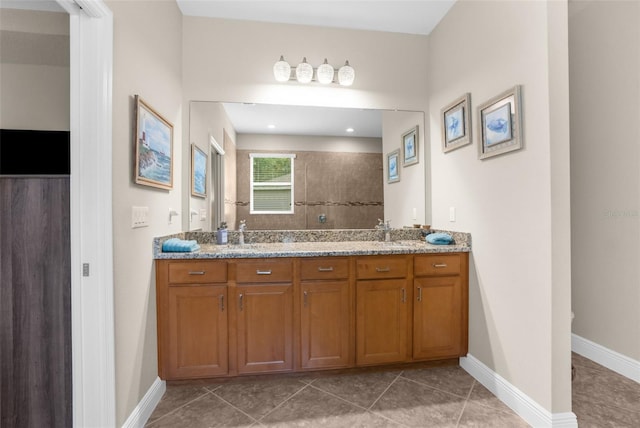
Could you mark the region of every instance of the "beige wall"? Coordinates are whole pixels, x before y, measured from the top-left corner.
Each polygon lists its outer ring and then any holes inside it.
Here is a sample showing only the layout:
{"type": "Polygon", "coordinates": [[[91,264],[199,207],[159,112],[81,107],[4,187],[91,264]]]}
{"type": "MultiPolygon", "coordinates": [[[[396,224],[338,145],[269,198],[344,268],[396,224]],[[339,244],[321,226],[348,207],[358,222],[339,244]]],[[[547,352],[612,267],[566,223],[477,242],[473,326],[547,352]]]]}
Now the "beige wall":
{"type": "Polygon", "coordinates": [[[431,224],[425,219],[430,218],[430,214],[425,212],[426,207],[421,197],[424,192],[425,182],[427,190],[431,187],[426,177],[430,177],[430,153],[425,148],[425,139],[424,114],[420,112],[384,111],[383,118],[384,188],[384,219],[389,220],[392,227],[399,228],[416,224],[431,224]],[[402,164],[402,135],[418,125],[418,151],[419,163],[410,165],[405,168],[402,164]],[[387,183],[387,154],[397,149],[400,149],[400,181],[393,183],[387,183]]]}
{"type": "Polygon", "coordinates": [[[571,143],[572,263],[573,277],[572,304],[576,317],[572,327],[575,334],[636,360],[640,361],[640,220],[640,80],[640,3],[623,1],[582,1],[570,3],[569,33],[570,37],[571,117],[571,143]]]}
{"type": "MultiPolygon", "coordinates": [[[[208,154],[208,169],[207,198],[191,197],[190,179],[185,181],[183,213],[185,230],[194,230],[201,229],[207,231],[216,229],[215,219],[211,211],[213,204],[213,183],[212,164],[215,154],[209,143],[209,136],[213,137],[217,143],[225,150],[224,160],[225,180],[225,199],[235,202],[236,187],[235,182],[235,130],[221,104],[217,103],[191,101],[189,105],[189,126],[184,128],[190,133],[185,140],[196,145],[208,154]],[[199,216],[193,216],[189,214],[192,209],[198,212],[202,209],[206,209],[209,214],[205,220],[201,220],[199,216]],[[229,138],[224,138],[226,133],[229,138]]],[[[189,145],[184,145],[183,155],[185,160],[182,171],[191,171],[191,150],[189,145]]],[[[224,216],[230,227],[235,228],[235,212],[230,212],[224,216]]]]}
{"type": "MultiPolygon", "coordinates": [[[[184,99],[276,104],[307,105],[424,111],[427,107],[427,36],[376,32],[190,17],[184,17],[184,99]],[[274,82],[272,66],[281,54],[293,64],[306,56],[309,62],[319,65],[325,57],[336,67],[347,58],[356,70],[356,81],[352,87],[288,84],[274,82]],[[409,63],[410,67],[398,66],[409,63]]],[[[411,192],[413,203],[418,209],[418,223],[428,222],[430,193],[423,174],[417,174],[416,179],[412,181],[411,192]]],[[[394,215],[394,226],[404,222],[400,215],[394,215]]],[[[400,134],[394,137],[398,142],[400,134]]]]}
{"type": "Polygon", "coordinates": [[[279,135],[238,134],[237,183],[237,219],[246,219],[248,228],[261,230],[278,229],[338,229],[373,228],[383,215],[382,157],[379,152],[381,145],[381,139],[279,135]],[[272,214],[264,215],[250,214],[249,200],[250,196],[250,163],[249,154],[262,152],[295,154],[294,167],[294,214],[276,215],[272,214]],[[337,147],[361,148],[361,151],[317,151],[316,148],[337,147]],[[317,218],[323,213],[326,217],[326,223],[320,223],[317,218]],[[368,148],[379,151],[372,153],[362,152],[368,148]]]}
{"type": "Polygon", "coordinates": [[[469,353],[514,385],[550,412],[567,412],[571,411],[570,368],[570,275],[567,262],[570,256],[567,230],[558,230],[558,237],[552,235],[552,223],[569,228],[569,206],[555,203],[560,199],[569,200],[568,175],[568,155],[566,49],[566,3],[522,2],[458,1],[429,37],[429,113],[431,146],[433,227],[471,232],[474,239],[470,277],[470,335],[469,353]],[[477,143],[479,139],[477,105],[517,84],[523,85],[524,150],[481,161],[478,159],[477,143]],[[472,92],[473,144],[445,154],[441,150],[440,109],[466,92],[472,92]],[[449,207],[456,207],[457,222],[449,222],[449,207]],[[552,120],[550,110],[560,115],[552,120]],[[561,73],[550,79],[550,73],[561,73]]]}
{"type": "Polygon", "coordinates": [[[183,181],[181,175],[182,149],[182,81],[182,16],[174,0],[161,1],[108,1],[107,6],[112,10],[114,17],[113,118],[113,206],[116,378],[116,424],[121,427],[157,377],[156,307],[155,302],[155,274],[152,256],[152,238],[182,231],[181,218],[175,218],[172,225],[168,225],[168,210],[172,208],[180,211],[182,202],[181,196],[183,181]],[[174,125],[173,165],[174,169],[173,190],[168,191],[133,184],[133,119],[135,94],[139,94],[148,103],[174,125]],[[131,206],[149,206],[150,227],[131,229],[131,206]]]}
{"type": "Polygon", "coordinates": [[[0,9],[0,129],[69,130],[69,95],[70,91],[69,72],[69,16],[65,13],[45,12],[11,9],[0,9]]]}

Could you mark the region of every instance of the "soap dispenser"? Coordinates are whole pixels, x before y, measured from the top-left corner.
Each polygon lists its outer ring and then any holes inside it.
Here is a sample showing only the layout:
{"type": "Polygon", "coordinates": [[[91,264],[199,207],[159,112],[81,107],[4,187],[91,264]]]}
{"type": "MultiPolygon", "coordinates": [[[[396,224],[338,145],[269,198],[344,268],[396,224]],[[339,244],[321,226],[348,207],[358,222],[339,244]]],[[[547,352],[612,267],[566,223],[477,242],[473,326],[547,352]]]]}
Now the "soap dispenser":
{"type": "Polygon", "coordinates": [[[228,233],[227,226],[226,222],[221,222],[220,226],[217,230],[216,239],[217,244],[220,245],[226,245],[228,242],[228,233]]]}

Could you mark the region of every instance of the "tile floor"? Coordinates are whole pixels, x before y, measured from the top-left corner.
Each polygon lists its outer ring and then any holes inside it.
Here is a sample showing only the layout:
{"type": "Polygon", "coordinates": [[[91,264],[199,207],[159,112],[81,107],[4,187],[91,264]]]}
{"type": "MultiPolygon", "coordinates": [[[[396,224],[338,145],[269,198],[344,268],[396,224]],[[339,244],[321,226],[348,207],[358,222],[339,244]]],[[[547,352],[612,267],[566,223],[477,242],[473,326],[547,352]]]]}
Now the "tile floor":
{"type": "MultiPolygon", "coordinates": [[[[325,374],[321,373],[271,377],[238,378],[224,383],[217,382],[172,383],[167,386],[167,391],[145,426],[152,428],[264,427],[476,427],[507,428],[529,427],[525,422],[462,369],[456,366],[437,367],[341,374],[325,374]]],[[[573,384],[573,405],[580,427],[640,427],[640,385],[608,370],[587,359],[574,354],[573,359],[576,370],[576,378],[573,384]]]]}

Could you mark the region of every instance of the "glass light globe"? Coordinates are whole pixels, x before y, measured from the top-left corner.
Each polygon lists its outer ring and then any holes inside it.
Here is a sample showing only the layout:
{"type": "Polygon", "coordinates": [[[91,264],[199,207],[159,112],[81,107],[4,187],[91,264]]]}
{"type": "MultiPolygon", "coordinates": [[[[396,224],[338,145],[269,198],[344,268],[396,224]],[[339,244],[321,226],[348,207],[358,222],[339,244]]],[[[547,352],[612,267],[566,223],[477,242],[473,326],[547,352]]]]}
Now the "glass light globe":
{"type": "Polygon", "coordinates": [[[289,80],[291,73],[291,68],[288,62],[287,63],[284,59],[282,55],[277,63],[275,63],[273,67],[273,71],[276,81],[281,82],[285,82],[289,80]]]}
{"type": "Polygon", "coordinates": [[[325,57],[324,63],[320,65],[317,69],[317,78],[320,83],[324,84],[328,84],[332,82],[334,77],[334,68],[328,63],[325,57]]]}
{"type": "Polygon", "coordinates": [[[303,83],[307,83],[311,82],[313,75],[313,67],[306,61],[306,57],[304,57],[303,62],[299,64],[296,68],[296,77],[298,82],[303,83]]]}
{"type": "Polygon", "coordinates": [[[349,65],[349,61],[347,60],[344,66],[341,67],[338,72],[338,80],[339,84],[345,86],[349,86],[353,84],[355,77],[355,70],[349,65]]]}

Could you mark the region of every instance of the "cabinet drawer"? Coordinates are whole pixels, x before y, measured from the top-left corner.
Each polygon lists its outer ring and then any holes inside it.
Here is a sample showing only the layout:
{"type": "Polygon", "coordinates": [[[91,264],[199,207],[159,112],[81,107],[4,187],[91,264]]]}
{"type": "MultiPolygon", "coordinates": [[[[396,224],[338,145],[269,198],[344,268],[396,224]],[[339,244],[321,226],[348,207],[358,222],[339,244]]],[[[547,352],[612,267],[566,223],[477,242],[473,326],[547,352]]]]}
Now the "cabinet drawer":
{"type": "Polygon", "coordinates": [[[300,276],[301,280],[343,279],[349,278],[349,266],[348,259],[344,258],[326,258],[310,259],[303,259],[300,263],[300,276]]]}
{"type": "Polygon", "coordinates": [[[433,254],[435,255],[415,256],[414,271],[415,276],[431,276],[454,275],[459,275],[461,271],[461,258],[460,254],[433,254]]]}
{"type": "Polygon", "coordinates": [[[382,256],[380,257],[370,257],[357,259],[357,279],[364,279],[391,278],[404,278],[407,276],[408,264],[407,258],[403,256],[399,257],[387,256],[382,256]]]}
{"type": "Polygon", "coordinates": [[[252,260],[246,261],[238,262],[236,268],[236,277],[237,283],[263,283],[286,282],[292,282],[293,278],[292,262],[289,260],[252,260]]]}
{"type": "Polygon", "coordinates": [[[186,262],[172,262],[168,264],[168,273],[169,283],[183,283],[187,284],[200,283],[222,283],[227,281],[227,263],[224,261],[190,261],[186,262]]]}

